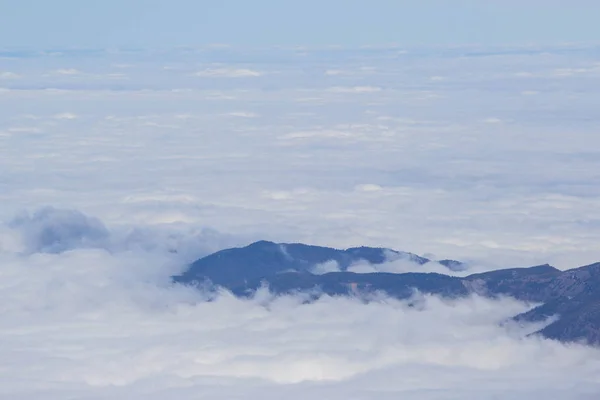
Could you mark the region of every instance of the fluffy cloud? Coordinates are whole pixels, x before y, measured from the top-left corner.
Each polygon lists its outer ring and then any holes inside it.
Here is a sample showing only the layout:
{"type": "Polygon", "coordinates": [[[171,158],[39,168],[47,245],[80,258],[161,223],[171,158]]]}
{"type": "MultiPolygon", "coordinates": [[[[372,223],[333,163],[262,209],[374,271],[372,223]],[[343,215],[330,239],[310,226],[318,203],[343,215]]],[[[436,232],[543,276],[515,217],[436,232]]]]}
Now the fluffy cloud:
{"type": "Polygon", "coordinates": [[[26,250],[30,252],[36,252],[59,253],[67,250],[84,247],[101,247],[107,243],[109,232],[99,220],[87,216],[75,210],[61,210],[48,207],[39,210],[31,215],[25,214],[16,218],[11,222],[10,227],[19,231],[22,235],[26,250]]]}
{"type": "Polygon", "coordinates": [[[406,303],[379,297],[368,303],[356,299],[324,297],[313,304],[304,304],[302,297],[273,297],[265,290],[248,300],[239,300],[226,293],[214,295],[170,283],[168,276],[179,268],[165,255],[141,252],[111,254],[103,250],[78,250],[60,254],[38,254],[24,257],[4,252],[0,256],[2,264],[0,289],[2,320],[0,324],[3,345],[0,352],[5,367],[0,379],[2,395],[20,399],[75,397],[124,399],[159,398],[169,392],[182,399],[210,396],[215,399],[240,398],[298,398],[313,397],[370,399],[391,396],[412,399],[480,399],[482,395],[524,400],[534,393],[553,399],[565,398],[580,399],[600,389],[597,375],[600,368],[597,351],[574,345],[569,346],[524,336],[536,328],[501,324],[508,317],[528,307],[508,299],[488,300],[476,297],[457,301],[445,301],[429,296],[418,296],[406,303]]]}
{"type": "Polygon", "coordinates": [[[313,274],[317,275],[321,275],[332,272],[339,272],[342,270],[336,261],[331,260],[327,262],[315,265],[310,272],[313,274]]]}
{"type": "Polygon", "coordinates": [[[209,228],[183,224],[126,225],[120,224],[109,228],[97,218],[72,209],[60,209],[52,207],[45,207],[30,213],[24,211],[0,229],[0,250],[19,252],[26,254],[43,253],[55,254],[82,249],[95,249],[117,254],[125,253],[133,251],[148,254],[169,254],[182,268],[188,263],[198,258],[227,247],[233,247],[253,240],[253,237],[223,234],[209,228]]]}
{"type": "Polygon", "coordinates": [[[443,56],[436,53],[415,53],[392,59],[385,50],[349,51],[329,62],[323,53],[310,51],[292,66],[273,48],[267,62],[263,53],[248,53],[243,67],[235,66],[242,54],[231,48],[221,55],[206,55],[200,68],[278,72],[259,79],[196,79],[191,75],[198,70],[198,58],[188,53],[107,54],[107,64],[97,64],[84,55],[11,59],[10,70],[27,78],[6,82],[9,88],[0,99],[0,142],[3,203],[0,218],[7,220],[20,208],[34,210],[48,204],[89,211],[107,223],[146,224],[182,223],[209,226],[216,230],[282,241],[299,241],[339,247],[365,245],[389,247],[419,253],[433,252],[445,258],[471,259],[500,266],[552,263],[566,269],[598,260],[599,200],[594,116],[597,93],[593,77],[582,73],[575,79],[553,78],[552,71],[568,68],[596,69],[596,63],[586,48],[566,52],[549,47],[524,57],[487,50],[476,56],[465,56],[464,49],[446,49],[443,56]],[[129,64],[130,81],[117,83],[107,78],[115,64],[129,64]],[[380,92],[356,96],[331,92],[330,88],[382,88],[380,92]],[[323,75],[326,70],[357,71],[366,66],[377,67],[368,75],[323,75]],[[75,80],[46,73],[60,69],[82,71],[75,80]],[[223,118],[233,112],[253,112],[261,118],[223,118]],[[181,74],[161,69],[167,63],[177,66],[181,74]],[[431,76],[447,76],[446,81],[430,81],[431,76]],[[60,119],[66,112],[79,118],[60,119]],[[535,76],[514,76],[526,70],[535,76]],[[25,119],[23,110],[37,118],[25,119]],[[134,202],[127,199],[143,197],[147,200],[134,202]],[[265,199],[264,193],[279,194],[265,199]],[[299,97],[313,100],[299,103],[299,97]]]}

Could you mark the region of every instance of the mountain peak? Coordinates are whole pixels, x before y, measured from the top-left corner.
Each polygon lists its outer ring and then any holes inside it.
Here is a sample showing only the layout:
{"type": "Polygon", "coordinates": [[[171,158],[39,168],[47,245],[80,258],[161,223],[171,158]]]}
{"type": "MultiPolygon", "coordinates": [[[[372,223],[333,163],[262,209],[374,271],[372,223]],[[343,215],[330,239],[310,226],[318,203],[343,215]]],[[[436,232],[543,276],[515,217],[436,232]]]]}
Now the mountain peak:
{"type": "Polygon", "coordinates": [[[259,280],[277,274],[289,272],[311,273],[316,266],[329,262],[334,262],[338,270],[345,271],[353,264],[360,262],[366,262],[372,264],[380,264],[398,259],[405,259],[420,265],[427,263],[429,260],[411,253],[406,253],[384,248],[376,248],[363,246],[349,248],[345,250],[299,243],[277,243],[265,240],[260,240],[243,247],[223,250],[195,261],[185,273],[174,279],[181,282],[188,282],[207,279],[216,284],[230,287],[250,281],[259,280]]]}
{"type": "Polygon", "coordinates": [[[271,241],[264,240],[260,240],[255,242],[254,242],[244,247],[244,248],[251,249],[265,249],[274,248],[279,246],[279,244],[271,241]]]}

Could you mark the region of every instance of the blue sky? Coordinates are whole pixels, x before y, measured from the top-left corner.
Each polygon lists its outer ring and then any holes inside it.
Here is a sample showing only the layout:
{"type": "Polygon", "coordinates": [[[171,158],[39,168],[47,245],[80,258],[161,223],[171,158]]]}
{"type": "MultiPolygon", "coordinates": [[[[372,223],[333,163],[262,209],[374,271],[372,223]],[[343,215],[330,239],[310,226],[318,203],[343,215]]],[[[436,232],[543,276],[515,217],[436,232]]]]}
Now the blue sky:
{"type": "Polygon", "coordinates": [[[107,0],[101,1],[59,0],[0,0],[0,47],[101,46],[165,46],[216,43],[251,46],[282,45],[323,45],[336,44],[348,46],[396,43],[402,45],[480,44],[484,45],[600,41],[600,29],[595,18],[600,14],[600,2],[589,0],[529,0],[525,1],[445,0],[307,0],[303,1],[249,0],[107,0]]]}

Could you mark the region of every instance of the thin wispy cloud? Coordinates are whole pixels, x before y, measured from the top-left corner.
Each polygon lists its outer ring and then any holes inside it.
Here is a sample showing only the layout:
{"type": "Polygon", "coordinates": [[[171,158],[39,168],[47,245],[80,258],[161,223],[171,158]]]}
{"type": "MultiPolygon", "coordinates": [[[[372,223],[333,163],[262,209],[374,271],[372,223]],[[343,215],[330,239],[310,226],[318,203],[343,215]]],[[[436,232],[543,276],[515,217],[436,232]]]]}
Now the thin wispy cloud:
{"type": "Polygon", "coordinates": [[[380,87],[370,86],[355,86],[351,87],[333,87],[327,90],[334,93],[374,93],[379,92],[382,90],[380,87]]]}
{"type": "Polygon", "coordinates": [[[62,113],[56,114],[54,116],[54,118],[61,120],[71,120],[76,119],[79,117],[75,114],[67,112],[64,113],[62,113]]]}
{"type": "Polygon", "coordinates": [[[255,113],[246,111],[233,111],[235,112],[230,112],[225,115],[228,115],[233,117],[248,118],[255,118],[259,117],[259,115],[255,113]]]}
{"type": "Polygon", "coordinates": [[[229,78],[244,78],[259,77],[263,75],[263,73],[255,70],[244,68],[234,68],[229,67],[225,68],[210,68],[199,71],[195,73],[195,76],[202,77],[229,78]]]}
{"type": "Polygon", "coordinates": [[[74,68],[60,68],[62,69],[58,69],[53,73],[60,75],[79,75],[83,73],[79,70],[74,68]]]}

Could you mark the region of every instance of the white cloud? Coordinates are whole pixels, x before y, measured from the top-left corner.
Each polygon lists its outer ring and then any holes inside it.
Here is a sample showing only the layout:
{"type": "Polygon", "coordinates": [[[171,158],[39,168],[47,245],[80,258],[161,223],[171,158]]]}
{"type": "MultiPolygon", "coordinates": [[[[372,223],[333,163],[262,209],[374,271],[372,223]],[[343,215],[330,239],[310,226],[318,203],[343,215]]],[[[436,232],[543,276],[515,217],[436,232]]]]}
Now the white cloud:
{"type": "Polygon", "coordinates": [[[42,131],[43,130],[37,127],[24,127],[18,126],[16,127],[12,127],[8,129],[9,132],[14,133],[41,133],[42,131]]]}
{"type": "Polygon", "coordinates": [[[345,87],[339,86],[337,87],[333,87],[328,89],[328,91],[335,93],[374,93],[382,91],[381,87],[371,86],[359,86],[345,87]]]}
{"type": "Polygon", "coordinates": [[[502,119],[494,117],[490,117],[485,119],[484,122],[491,124],[501,124],[503,122],[502,119]]]}
{"type": "Polygon", "coordinates": [[[131,64],[123,63],[114,63],[116,64],[112,64],[111,67],[119,69],[125,69],[134,68],[135,66],[131,64]]]}
{"type": "Polygon", "coordinates": [[[195,75],[199,77],[211,77],[234,78],[238,78],[259,77],[263,75],[263,73],[259,71],[245,68],[238,68],[229,67],[225,68],[211,68],[196,72],[195,75]]]}
{"type": "MultiPolygon", "coordinates": [[[[0,390],[3,397],[27,400],[37,398],[276,398],[413,398],[586,399],[599,393],[596,351],[531,339],[520,340],[495,323],[525,307],[510,301],[490,302],[479,299],[448,303],[426,298],[423,312],[389,300],[367,305],[346,299],[327,299],[304,308],[289,297],[243,302],[224,295],[211,304],[199,303],[199,293],[170,286],[168,276],[202,254],[262,238],[285,242],[302,242],[343,248],[368,244],[468,261],[478,270],[550,262],[564,269],[597,261],[600,253],[600,183],[598,179],[597,70],[592,49],[561,52],[549,48],[525,57],[508,54],[472,58],[462,49],[447,48],[441,53],[418,50],[400,60],[375,50],[325,54],[308,49],[292,66],[288,53],[227,50],[233,58],[250,60],[241,68],[212,64],[197,65],[188,53],[112,54],[105,64],[83,55],[69,57],[69,69],[62,58],[46,56],[10,60],[10,72],[26,77],[18,89],[1,89],[0,125],[1,221],[11,221],[20,209],[34,210],[12,228],[0,226],[0,327],[1,345],[0,390]],[[130,64],[126,80],[110,79],[115,64],[130,64]],[[260,79],[198,79],[192,75],[199,67],[206,76],[265,77],[260,79]],[[452,85],[436,85],[435,92],[426,90],[435,76],[452,77],[452,85]],[[55,205],[61,213],[38,215],[46,205],[55,205]],[[87,79],[56,79],[61,68],[65,78],[79,74],[87,79]],[[165,72],[163,65],[177,66],[182,73],[165,72]],[[67,115],[82,116],[65,122],[54,118],[67,115]],[[351,72],[324,75],[326,69],[351,72]],[[24,120],[23,110],[37,118],[24,120]]],[[[439,264],[419,266],[396,260],[379,267],[390,271],[435,270],[439,264]]]]}
{"type": "Polygon", "coordinates": [[[55,120],[56,119],[63,120],[71,120],[76,119],[79,117],[75,114],[66,112],[65,113],[61,113],[54,115],[55,120]]]}
{"type": "MultiPolygon", "coordinates": [[[[470,64],[460,58],[430,61],[415,59],[415,71],[399,70],[397,64],[382,62],[366,84],[364,77],[322,77],[322,64],[311,70],[309,93],[319,102],[297,103],[298,88],[307,87],[295,68],[273,67],[282,72],[268,81],[282,87],[265,92],[262,82],[217,80],[206,87],[187,74],[160,76],[164,59],[156,61],[157,69],[145,58],[130,59],[131,91],[105,79],[81,83],[86,89],[41,76],[39,84],[54,90],[21,89],[6,92],[2,112],[6,122],[0,126],[3,140],[21,140],[3,143],[0,169],[11,172],[0,215],[11,216],[22,207],[33,209],[49,204],[87,210],[108,222],[147,223],[201,223],[228,232],[267,236],[280,241],[302,241],[339,247],[360,245],[385,246],[418,253],[431,252],[455,259],[469,258],[502,266],[558,262],[561,269],[596,261],[600,238],[593,224],[598,219],[593,150],[594,134],[586,119],[593,118],[594,91],[578,92],[576,80],[558,80],[550,93],[528,77],[515,81],[511,71],[552,71],[555,66],[533,58],[502,69],[495,63],[470,64]],[[402,89],[414,81],[436,76],[453,76],[452,88],[440,87],[441,99],[421,100],[422,92],[402,89]],[[367,105],[361,99],[327,92],[337,81],[337,87],[387,87],[367,105]],[[23,111],[42,116],[68,114],[83,116],[66,125],[47,120],[24,121],[13,119],[23,111]],[[475,87],[474,75],[487,85],[502,84],[506,91],[478,94],[452,89],[475,87]],[[233,111],[260,114],[251,124],[238,124],[223,116],[233,111]],[[517,93],[524,91],[544,91],[544,108],[517,93]],[[510,123],[510,131],[500,122],[491,131],[480,124],[489,117],[510,123]],[[153,201],[129,202],[123,199],[140,194],[157,197],[153,201]],[[556,210],[556,202],[545,201],[551,195],[562,195],[565,206],[556,210]],[[357,190],[358,185],[374,183],[385,189],[378,191],[357,190]],[[165,189],[189,200],[163,197],[165,189]],[[312,190],[310,196],[295,194],[300,187],[312,190]],[[564,100],[571,91],[579,97],[564,100]],[[35,159],[35,170],[26,166],[35,159]],[[142,121],[136,116],[153,114],[142,121]]],[[[376,60],[337,62],[343,70],[355,70],[376,60]]],[[[263,64],[247,64],[250,69],[260,71],[263,64]]],[[[18,73],[30,66],[11,66],[18,73]]],[[[72,68],[86,70],[86,61],[72,68]]],[[[309,57],[301,62],[310,67],[313,62],[309,57]]],[[[40,64],[40,72],[53,68],[40,64]]]]}
{"type": "Polygon", "coordinates": [[[315,139],[322,139],[333,138],[340,139],[351,138],[355,136],[355,134],[351,132],[347,131],[329,130],[325,130],[321,131],[308,131],[292,132],[281,136],[280,139],[288,140],[315,139]]]}
{"type": "Polygon", "coordinates": [[[227,115],[235,117],[246,118],[256,118],[260,116],[256,113],[244,111],[236,111],[234,112],[227,113],[227,115]]]}
{"type": "Polygon", "coordinates": [[[55,73],[61,75],[79,75],[83,73],[79,70],[74,68],[62,68],[57,70],[56,69],[55,73]]]}
{"type": "Polygon", "coordinates": [[[313,267],[310,272],[313,274],[317,275],[321,275],[332,272],[339,272],[341,271],[340,267],[336,261],[331,260],[324,263],[318,264],[313,267]]]}
{"type": "Polygon", "coordinates": [[[26,249],[30,252],[41,252],[58,253],[81,247],[101,247],[105,245],[109,235],[108,231],[100,221],[73,210],[62,210],[49,207],[37,211],[32,215],[26,214],[18,216],[10,223],[10,227],[21,232],[26,249]]]}
{"type": "Polygon", "coordinates": [[[519,71],[521,72],[516,72],[514,75],[521,78],[529,78],[534,76],[534,74],[530,72],[524,71],[519,71]]]}
{"type": "Polygon", "coordinates": [[[382,190],[382,188],[380,185],[374,184],[363,184],[356,186],[355,190],[366,192],[377,192],[382,190]]]}
{"type": "Polygon", "coordinates": [[[0,79],[7,79],[5,80],[17,79],[21,77],[22,76],[13,72],[7,71],[0,71],[0,79]]]}
{"type": "Polygon", "coordinates": [[[325,297],[312,304],[303,304],[303,297],[272,297],[266,291],[249,300],[238,300],[225,292],[205,303],[206,294],[195,289],[169,284],[168,277],[179,268],[164,254],[139,252],[112,253],[82,249],[59,254],[20,256],[5,252],[1,253],[2,269],[0,334],[3,344],[0,354],[7,368],[0,379],[3,395],[23,399],[67,397],[131,399],[159,399],[168,392],[183,400],[207,396],[214,399],[289,398],[346,398],[367,399],[384,396],[423,400],[433,392],[438,399],[478,399],[482,396],[524,399],[534,393],[550,398],[580,398],[600,388],[597,350],[523,337],[536,327],[500,326],[502,321],[527,307],[509,299],[487,300],[476,297],[451,301],[417,295],[410,303],[379,297],[367,304],[357,299],[325,297]]]}

